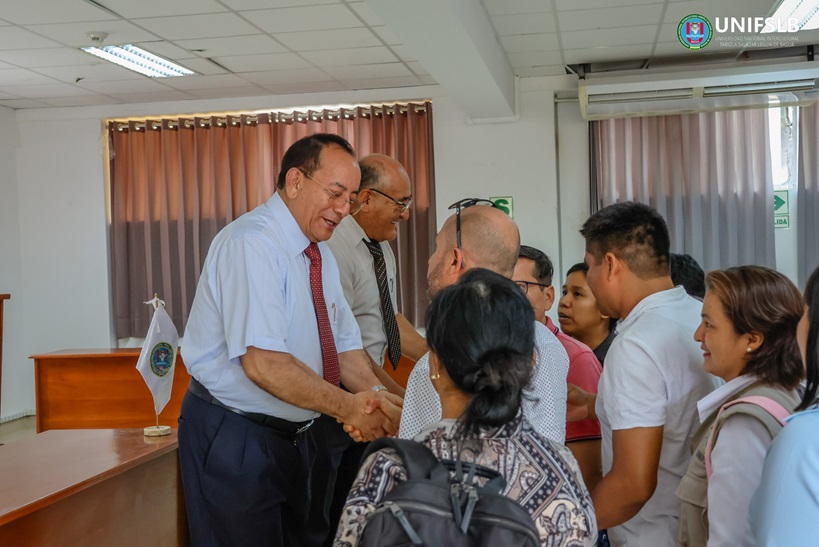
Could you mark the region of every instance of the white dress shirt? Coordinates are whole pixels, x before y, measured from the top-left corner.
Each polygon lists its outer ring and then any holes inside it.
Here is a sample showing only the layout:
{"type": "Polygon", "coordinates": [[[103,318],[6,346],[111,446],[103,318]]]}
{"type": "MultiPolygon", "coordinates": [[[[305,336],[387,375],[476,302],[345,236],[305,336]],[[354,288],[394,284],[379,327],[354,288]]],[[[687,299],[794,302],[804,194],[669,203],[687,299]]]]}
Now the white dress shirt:
{"type": "Polygon", "coordinates": [[[701,320],[701,302],[687,295],[681,286],[647,296],[617,325],[617,333],[608,352],[600,381],[596,409],[602,432],[602,462],[604,475],[611,470],[613,458],[612,435],[615,430],[663,426],[663,438],[655,492],[637,515],[625,523],[608,529],[612,545],[634,547],[675,547],[680,503],[675,493],[682,476],[686,473],[691,453],[689,444],[698,427],[697,402],[713,390],[721,381],[703,371],[703,354],[693,335],[701,320]]]}
{"type": "MultiPolygon", "coordinates": [[[[387,343],[387,338],[382,315],[380,295],[372,255],[364,241],[367,236],[353,216],[346,216],[336,228],[332,237],[327,243],[337,261],[344,295],[358,323],[361,333],[363,346],[376,363],[383,366],[387,343]]],[[[388,242],[380,242],[385,262],[388,286],[393,308],[397,313],[396,282],[396,263],[394,254],[388,242]]]]}
{"type": "MultiPolygon", "coordinates": [[[[524,393],[522,404],[523,415],[542,436],[562,444],[565,440],[567,385],[566,381],[569,364],[568,355],[558,339],[542,324],[535,321],[535,338],[536,360],[531,381],[524,393]]],[[[427,353],[416,364],[409,377],[402,412],[399,433],[400,438],[411,439],[425,428],[441,419],[442,411],[440,399],[429,377],[429,354],[427,353]]]]}
{"type": "MultiPolygon", "coordinates": [[[[187,371],[224,404],[249,412],[262,413],[292,421],[307,421],[318,413],[282,401],[259,387],[245,375],[240,360],[250,346],[265,350],[288,353],[322,376],[323,366],[317,322],[309,280],[310,261],[303,252],[310,243],[277,192],[271,199],[226,226],[213,241],[204,264],[184,336],[182,351],[187,371]]],[[[325,243],[319,243],[322,259],[322,281],[325,301],[337,351],[341,353],[362,348],[359,329],[344,297],[335,260],[325,243]]]]}

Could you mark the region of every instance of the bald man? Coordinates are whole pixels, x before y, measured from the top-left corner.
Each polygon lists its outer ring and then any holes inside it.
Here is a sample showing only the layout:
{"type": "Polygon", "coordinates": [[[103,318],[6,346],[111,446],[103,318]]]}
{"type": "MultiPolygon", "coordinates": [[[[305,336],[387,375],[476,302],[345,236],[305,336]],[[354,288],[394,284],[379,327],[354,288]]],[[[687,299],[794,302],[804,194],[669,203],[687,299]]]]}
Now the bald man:
{"type": "MultiPolygon", "coordinates": [[[[431,297],[442,289],[455,283],[466,270],[481,266],[511,279],[518,258],[520,238],[517,226],[511,218],[487,200],[469,198],[452,205],[456,213],[448,218],[436,238],[436,250],[428,262],[428,291],[431,297]]],[[[536,343],[536,361],[531,382],[526,391],[522,407],[524,417],[545,437],[560,443],[565,441],[567,378],[569,362],[567,353],[555,336],[542,324],[535,321],[536,343]]],[[[412,439],[430,425],[441,419],[441,403],[429,377],[429,354],[425,354],[418,362],[409,377],[398,436],[412,439]]]]}

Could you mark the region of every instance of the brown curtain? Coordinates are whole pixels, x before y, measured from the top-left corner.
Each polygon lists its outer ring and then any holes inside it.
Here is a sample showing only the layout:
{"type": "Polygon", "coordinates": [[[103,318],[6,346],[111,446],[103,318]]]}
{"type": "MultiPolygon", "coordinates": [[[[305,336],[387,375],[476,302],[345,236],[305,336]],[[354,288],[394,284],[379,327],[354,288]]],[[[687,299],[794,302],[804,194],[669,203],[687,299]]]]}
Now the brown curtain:
{"type": "Polygon", "coordinates": [[[150,321],[151,308],[143,303],[157,294],[164,301],[177,328],[183,333],[206,253],[214,236],[228,223],[267,200],[274,193],[282,155],[295,140],[316,132],[337,133],[350,141],[360,156],[378,152],[394,157],[406,167],[414,187],[410,221],[401,225],[394,245],[399,273],[399,308],[413,323],[421,324],[426,306],[426,263],[434,245],[435,221],[432,104],[428,102],[421,104],[363,106],[345,110],[258,114],[109,122],[110,147],[112,276],[114,325],[117,338],[144,337],[150,321]]]}

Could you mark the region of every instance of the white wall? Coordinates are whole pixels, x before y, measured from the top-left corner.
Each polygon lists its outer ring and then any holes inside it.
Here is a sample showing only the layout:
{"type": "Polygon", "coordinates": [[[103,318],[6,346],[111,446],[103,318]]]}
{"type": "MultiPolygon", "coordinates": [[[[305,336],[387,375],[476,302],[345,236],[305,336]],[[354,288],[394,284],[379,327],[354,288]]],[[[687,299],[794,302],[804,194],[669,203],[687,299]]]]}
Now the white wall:
{"type": "MultiPolygon", "coordinates": [[[[4,394],[14,394],[3,401],[1,419],[34,409],[33,368],[28,355],[72,348],[113,347],[111,324],[108,247],[102,145],[104,118],[234,110],[272,109],[316,105],[432,98],[434,102],[435,156],[439,226],[448,215],[447,206],[463,196],[515,195],[515,213],[524,242],[543,249],[555,258],[557,271],[564,270],[559,263],[557,158],[555,148],[553,89],[571,87],[573,80],[565,78],[530,78],[522,81],[520,119],[513,123],[468,125],[462,109],[435,87],[151,104],[28,110],[15,113],[20,142],[16,155],[17,177],[1,178],[0,188],[0,272],[0,292],[7,292],[1,284],[8,278],[14,294],[10,303],[16,320],[7,332],[9,343],[5,351],[4,394]],[[7,266],[6,255],[19,266],[7,266]],[[17,201],[17,206],[4,205],[7,199],[17,201]]],[[[567,137],[579,141],[563,144],[573,150],[565,164],[583,164],[585,122],[567,116],[567,137]]],[[[575,165],[571,191],[563,191],[564,218],[575,219],[587,214],[587,198],[572,197],[582,182],[573,180],[579,171],[575,165]]],[[[5,174],[14,172],[11,146],[0,140],[0,162],[5,174]]],[[[564,232],[577,231],[573,223],[564,232]]]]}

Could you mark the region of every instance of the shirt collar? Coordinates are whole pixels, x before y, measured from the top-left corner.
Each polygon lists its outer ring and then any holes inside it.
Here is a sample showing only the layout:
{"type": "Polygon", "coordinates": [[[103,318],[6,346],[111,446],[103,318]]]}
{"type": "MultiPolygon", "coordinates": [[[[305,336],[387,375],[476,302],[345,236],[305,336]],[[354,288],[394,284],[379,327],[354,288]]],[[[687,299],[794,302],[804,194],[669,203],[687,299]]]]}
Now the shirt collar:
{"type": "Polygon", "coordinates": [[[644,313],[650,310],[668,305],[674,303],[678,303],[690,297],[681,285],[673,288],[654,293],[642,299],[631,311],[625,318],[620,319],[617,325],[617,331],[618,333],[633,323],[644,313]]]}
{"type": "Polygon", "coordinates": [[[370,240],[364,231],[352,215],[347,215],[340,223],[335,232],[333,237],[337,237],[345,240],[350,246],[354,247],[360,244],[364,244],[364,240],[370,240]]]}
{"type": "Polygon", "coordinates": [[[285,243],[289,248],[291,256],[297,256],[303,252],[311,242],[297,223],[291,212],[277,191],[265,204],[268,209],[269,214],[274,218],[284,233],[285,237],[285,243]]]}
{"type": "Polygon", "coordinates": [[[697,404],[699,413],[700,423],[704,423],[706,419],[729,399],[742,390],[751,385],[759,380],[755,375],[749,374],[737,377],[722,385],[701,399],[697,404]]]}
{"type": "Polygon", "coordinates": [[[559,329],[555,326],[552,320],[549,316],[546,316],[546,326],[556,337],[559,332],[559,329]]]}

